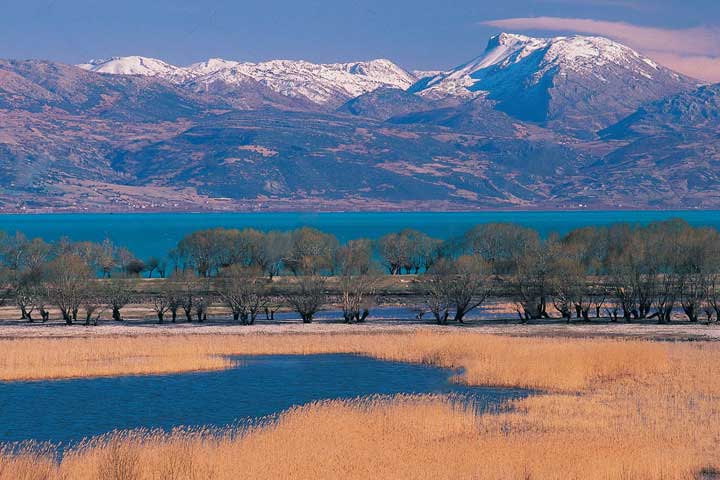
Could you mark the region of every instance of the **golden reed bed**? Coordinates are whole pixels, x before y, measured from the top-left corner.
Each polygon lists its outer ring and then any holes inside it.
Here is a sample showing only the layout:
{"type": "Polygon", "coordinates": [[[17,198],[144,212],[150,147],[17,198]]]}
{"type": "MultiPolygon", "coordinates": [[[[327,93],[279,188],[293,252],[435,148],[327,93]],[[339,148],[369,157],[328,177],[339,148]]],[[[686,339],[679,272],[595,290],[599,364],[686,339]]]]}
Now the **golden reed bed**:
{"type": "Polygon", "coordinates": [[[663,343],[636,341],[517,338],[461,333],[419,333],[412,334],[215,336],[112,338],[0,341],[0,377],[5,378],[38,378],[117,374],[125,371],[154,373],[185,370],[195,362],[198,368],[223,368],[223,354],[356,352],[380,358],[465,367],[466,372],[460,380],[471,384],[532,387],[550,392],[513,402],[505,412],[477,416],[459,403],[445,397],[406,397],[318,403],[289,411],[270,424],[242,431],[157,433],[135,432],[96,440],[67,454],[59,465],[45,452],[0,456],[0,479],[130,479],[353,478],[633,479],[637,478],[682,479],[720,477],[720,345],[711,343],[663,343]]]}

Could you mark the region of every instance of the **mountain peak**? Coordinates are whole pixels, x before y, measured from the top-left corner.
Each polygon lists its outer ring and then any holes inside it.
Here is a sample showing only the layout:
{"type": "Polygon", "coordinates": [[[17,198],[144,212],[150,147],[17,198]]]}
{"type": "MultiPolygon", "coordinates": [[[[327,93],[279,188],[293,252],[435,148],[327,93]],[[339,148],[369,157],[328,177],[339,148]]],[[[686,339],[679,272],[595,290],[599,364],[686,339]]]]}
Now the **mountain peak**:
{"type": "Polygon", "coordinates": [[[519,43],[529,43],[533,40],[538,40],[527,36],[516,34],[504,32],[493,36],[489,39],[486,51],[497,47],[503,45],[511,45],[519,43]]]}
{"type": "Polygon", "coordinates": [[[81,68],[99,73],[125,75],[157,76],[164,78],[175,77],[182,69],[161,60],[153,58],[140,56],[127,56],[125,57],[111,57],[110,59],[98,60],[91,60],[87,63],[78,65],[81,68]]]}
{"type": "Polygon", "coordinates": [[[583,118],[594,131],[603,128],[631,113],[641,104],[694,87],[693,82],[659,65],[626,46],[603,37],[575,35],[550,38],[537,38],[507,33],[501,33],[491,38],[483,54],[466,63],[432,78],[419,81],[409,90],[432,100],[448,98],[472,98],[483,96],[498,103],[498,108],[518,119],[542,123],[556,121],[578,124],[577,119],[583,118]]]}

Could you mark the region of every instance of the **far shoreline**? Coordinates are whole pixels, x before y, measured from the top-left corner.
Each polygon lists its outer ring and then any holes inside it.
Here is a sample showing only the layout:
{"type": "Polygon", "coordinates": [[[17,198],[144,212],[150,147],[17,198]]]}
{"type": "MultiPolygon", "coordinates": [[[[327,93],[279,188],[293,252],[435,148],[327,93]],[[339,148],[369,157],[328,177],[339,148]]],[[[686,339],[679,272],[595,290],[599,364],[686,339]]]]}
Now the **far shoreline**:
{"type": "Polygon", "coordinates": [[[34,210],[0,211],[0,216],[32,216],[47,215],[51,216],[70,215],[170,215],[182,214],[193,215],[247,215],[270,214],[325,215],[364,214],[373,215],[396,214],[469,214],[520,213],[540,214],[569,213],[578,213],[582,212],[592,214],[603,213],[626,212],[651,213],[720,213],[720,205],[716,208],[627,208],[623,207],[615,208],[600,208],[516,209],[512,208],[445,210],[408,209],[372,210],[326,210],[268,209],[224,210],[213,209],[205,210],[162,210],[156,209],[112,210],[54,210],[50,211],[34,210]]]}

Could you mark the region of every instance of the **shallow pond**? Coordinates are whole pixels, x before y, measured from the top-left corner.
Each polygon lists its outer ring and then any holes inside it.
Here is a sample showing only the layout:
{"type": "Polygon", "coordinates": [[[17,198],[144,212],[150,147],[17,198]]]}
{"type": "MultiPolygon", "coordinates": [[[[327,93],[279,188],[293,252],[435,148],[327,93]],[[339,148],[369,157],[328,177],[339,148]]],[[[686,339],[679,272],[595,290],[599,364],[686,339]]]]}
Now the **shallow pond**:
{"type": "Polygon", "coordinates": [[[15,442],[29,440],[69,443],[117,429],[129,429],[142,427],[170,429],[176,426],[224,426],[245,420],[274,414],[292,407],[317,400],[351,398],[376,394],[419,393],[456,393],[469,395],[480,408],[491,407],[507,399],[525,396],[529,393],[522,390],[467,387],[451,383],[452,371],[435,367],[383,361],[355,355],[334,354],[300,356],[282,355],[241,357],[239,367],[221,371],[152,376],[141,376],[50,381],[0,383],[0,442],[15,442]]]}

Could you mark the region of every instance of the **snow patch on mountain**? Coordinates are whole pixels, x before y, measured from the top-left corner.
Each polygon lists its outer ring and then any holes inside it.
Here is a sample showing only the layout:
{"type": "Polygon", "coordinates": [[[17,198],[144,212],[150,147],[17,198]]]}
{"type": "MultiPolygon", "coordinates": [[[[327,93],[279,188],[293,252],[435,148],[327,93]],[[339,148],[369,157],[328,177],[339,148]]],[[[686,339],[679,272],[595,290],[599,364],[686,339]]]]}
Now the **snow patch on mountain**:
{"type": "Polygon", "coordinates": [[[237,74],[252,78],[277,92],[290,97],[302,97],[322,105],[340,104],[347,100],[383,87],[392,87],[406,89],[416,80],[413,76],[388,60],[375,60],[367,62],[328,64],[316,64],[304,61],[276,60],[262,63],[239,63],[228,69],[219,70],[210,75],[222,78],[231,84],[237,74]]]}
{"type": "Polygon", "coordinates": [[[420,82],[412,89],[424,96],[435,98],[449,96],[472,97],[486,93],[484,82],[487,78],[503,75],[508,82],[525,80],[530,76],[530,85],[539,83],[546,74],[559,75],[577,74],[593,76],[602,81],[607,79],[594,73],[604,66],[617,67],[637,78],[653,79],[659,70],[668,71],[630,48],[603,37],[573,36],[569,37],[537,38],[514,34],[502,33],[491,38],[484,53],[478,57],[456,68],[420,82]]]}
{"type": "Polygon", "coordinates": [[[229,86],[247,84],[249,79],[256,81],[276,92],[289,97],[307,99],[319,105],[338,106],[347,100],[383,87],[407,89],[417,80],[415,76],[388,60],[382,59],[363,62],[324,64],[315,64],[307,61],[279,60],[257,63],[231,61],[222,59],[212,59],[185,67],[178,67],[156,59],[141,57],[117,57],[109,60],[93,61],[78,66],[87,70],[109,74],[140,75],[158,77],[177,84],[189,85],[196,89],[203,85],[223,83],[229,86]]]}
{"type": "Polygon", "coordinates": [[[187,79],[187,75],[184,69],[170,64],[161,60],[139,56],[129,56],[127,57],[113,57],[109,59],[91,60],[87,63],[78,65],[78,67],[91,71],[108,74],[123,75],[135,75],[155,77],[159,77],[177,83],[181,82],[187,79]]]}

